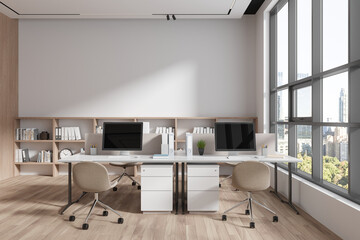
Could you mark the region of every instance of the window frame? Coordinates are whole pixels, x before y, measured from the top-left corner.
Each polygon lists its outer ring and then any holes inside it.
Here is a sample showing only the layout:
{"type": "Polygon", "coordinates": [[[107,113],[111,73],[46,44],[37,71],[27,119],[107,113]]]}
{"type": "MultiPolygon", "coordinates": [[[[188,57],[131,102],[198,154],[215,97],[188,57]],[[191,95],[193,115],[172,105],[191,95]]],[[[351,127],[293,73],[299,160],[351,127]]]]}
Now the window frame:
{"type": "MultiPolygon", "coordinates": [[[[348,63],[323,71],[322,66],[322,0],[313,0],[312,3],[312,62],[311,67],[313,75],[297,80],[297,21],[297,8],[297,0],[280,0],[270,12],[270,78],[270,99],[269,103],[270,115],[270,132],[276,133],[276,146],[278,145],[277,134],[277,126],[280,124],[288,124],[288,154],[295,157],[297,152],[296,145],[297,140],[296,131],[296,126],[301,125],[312,125],[312,174],[310,175],[295,168],[294,174],[359,204],[360,204],[360,187],[356,187],[352,186],[351,182],[357,182],[360,177],[360,164],[354,162],[356,159],[355,153],[357,153],[352,146],[352,136],[357,140],[360,139],[360,117],[355,114],[351,111],[352,103],[356,105],[357,98],[350,93],[356,91],[350,88],[356,86],[359,93],[360,84],[354,84],[351,74],[360,71],[360,57],[351,59],[351,51],[360,52],[360,46],[356,46],[355,41],[357,35],[352,33],[351,29],[360,35],[360,31],[353,27],[351,28],[351,21],[358,21],[356,14],[360,7],[354,0],[347,0],[349,9],[348,20],[349,29],[348,34],[349,43],[348,47],[349,53],[349,59],[348,63]],[[348,173],[349,186],[347,190],[334,184],[322,179],[323,171],[322,128],[326,126],[339,127],[348,127],[348,173]],[[323,91],[322,87],[324,78],[339,74],[344,72],[349,72],[348,83],[348,122],[324,122],[322,117],[323,105],[322,97],[323,91]],[[287,2],[288,4],[288,15],[289,19],[288,24],[289,29],[288,55],[289,61],[288,68],[288,83],[277,87],[277,38],[277,14],[287,2]],[[307,86],[311,86],[312,92],[311,96],[312,112],[312,117],[294,117],[294,110],[293,99],[295,90],[307,86]],[[278,121],[277,116],[277,92],[285,89],[288,89],[288,121],[278,121]],[[351,134],[351,128],[353,132],[359,131],[359,133],[351,134]],[[354,177],[354,172],[359,175],[354,177]],[[354,44],[350,44],[353,40],[354,44]]],[[[278,166],[287,170],[288,166],[284,164],[278,164],[278,166]]]]}

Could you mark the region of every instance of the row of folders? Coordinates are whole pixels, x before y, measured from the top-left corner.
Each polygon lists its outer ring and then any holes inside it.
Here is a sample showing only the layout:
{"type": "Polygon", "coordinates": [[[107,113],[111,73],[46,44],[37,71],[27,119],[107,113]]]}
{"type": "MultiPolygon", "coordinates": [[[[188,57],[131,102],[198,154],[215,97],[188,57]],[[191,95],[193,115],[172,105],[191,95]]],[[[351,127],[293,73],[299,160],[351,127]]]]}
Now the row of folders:
{"type": "MultiPolygon", "coordinates": [[[[29,162],[31,161],[29,151],[29,149],[16,149],[15,152],[15,162],[29,162]]],[[[43,150],[39,152],[37,156],[37,162],[45,163],[49,163],[52,162],[52,152],[48,150],[43,150]]]]}
{"type": "Polygon", "coordinates": [[[16,140],[38,140],[38,138],[39,130],[36,128],[17,128],[16,131],[15,136],[16,140]]]}
{"type": "Polygon", "coordinates": [[[56,127],[55,130],[55,140],[80,140],[82,139],[80,129],[79,127],[56,127]]]}

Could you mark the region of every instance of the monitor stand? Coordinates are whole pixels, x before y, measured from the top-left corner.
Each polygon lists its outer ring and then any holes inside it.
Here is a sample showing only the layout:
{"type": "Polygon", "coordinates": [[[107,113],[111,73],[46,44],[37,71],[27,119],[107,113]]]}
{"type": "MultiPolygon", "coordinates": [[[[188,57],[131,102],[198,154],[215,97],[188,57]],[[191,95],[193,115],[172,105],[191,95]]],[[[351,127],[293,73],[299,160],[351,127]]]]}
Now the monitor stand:
{"type": "Polygon", "coordinates": [[[238,156],[240,152],[238,151],[230,151],[229,153],[228,151],[228,156],[238,156]]]}
{"type": "Polygon", "coordinates": [[[129,156],[130,155],[130,151],[120,151],[120,155],[123,156],[129,156]]]}

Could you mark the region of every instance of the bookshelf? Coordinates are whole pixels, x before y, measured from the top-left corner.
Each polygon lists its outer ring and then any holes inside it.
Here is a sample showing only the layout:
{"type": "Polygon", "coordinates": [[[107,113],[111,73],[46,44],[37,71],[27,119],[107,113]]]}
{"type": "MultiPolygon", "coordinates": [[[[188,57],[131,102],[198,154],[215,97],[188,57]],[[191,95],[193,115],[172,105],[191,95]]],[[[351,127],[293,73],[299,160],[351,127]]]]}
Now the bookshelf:
{"type": "MultiPolygon", "coordinates": [[[[59,158],[59,152],[64,148],[69,148],[75,153],[79,153],[81,148],[85,148],[85,133],[96,133],[96,125],[101,125],[105,122],[150,122],[150,133],[155,133],[156,127],[173,127],[175,131],[175,149],[184,148],[185,142],[185,132],[192,132],[194,127],[214,127],[216,122],[253,122],[257,133],[258,126],[257,117],[167,117],[97,117],[93,118],[83,117],[19,117],[15,118],[14,131],[18,128],[38,128],[39,132],[44,131],[50,132],[50,140],[14,140],[14,151],[21,148],[27,148],[35,153],[41,150],[51,150],[53,154],[51,163],[26,162],[15,162],[15,156],[13,160],[14,166],[14,175],[17,176],[21,174],[21,167],[28,166],[43,168],[51,168],[49,172],[51,176],[55,177],[59,175],[60,167],[66,165],[58,162],[59,158]],[[82,140],[55,140],[55,127],[68,127],[70,126],[80,126],[82,140]]],[[[134,176],[138,172],[134,167],[134,176]]]]}

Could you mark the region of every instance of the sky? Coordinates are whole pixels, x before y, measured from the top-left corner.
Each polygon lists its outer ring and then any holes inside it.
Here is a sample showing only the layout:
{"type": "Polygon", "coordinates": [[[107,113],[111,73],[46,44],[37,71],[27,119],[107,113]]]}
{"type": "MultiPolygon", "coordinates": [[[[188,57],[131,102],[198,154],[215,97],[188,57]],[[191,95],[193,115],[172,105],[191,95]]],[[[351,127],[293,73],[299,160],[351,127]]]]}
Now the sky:
{"type": "MultiPolygon", "coordinates": [[[[323,71],[348,63],[348,1],[332,0],[327,0],[323,2],[323,27],[322,31],[323,39],[323,71]]],[[[298,1],[297,26],[297,63],[298,75],[304,76],[311,75],[311,30],[311,4],[312,0],[302,0],[298,1]]],[[[323,120],[325,121],[329,118],[333,121],[339,121],[339,99],[341,88],[344,88],[348,93],[348,74],[344,73],[323,79],[323,120]]],[[[288,11],[288,3],[278,12],[277,27],[278,31],[277,36],[278,46],[277,50],[278,60],[278,72],[283,72],[283,83],[287,83],[288,69],[288,11]]],[[[307,115],[309,109],[310,97],[311,91],[302,91],[299,95],[299,99],[302,99],[298,106],[298,113],[307,115]]]]}

